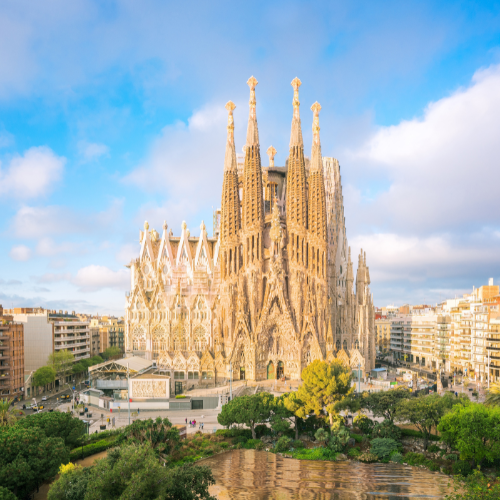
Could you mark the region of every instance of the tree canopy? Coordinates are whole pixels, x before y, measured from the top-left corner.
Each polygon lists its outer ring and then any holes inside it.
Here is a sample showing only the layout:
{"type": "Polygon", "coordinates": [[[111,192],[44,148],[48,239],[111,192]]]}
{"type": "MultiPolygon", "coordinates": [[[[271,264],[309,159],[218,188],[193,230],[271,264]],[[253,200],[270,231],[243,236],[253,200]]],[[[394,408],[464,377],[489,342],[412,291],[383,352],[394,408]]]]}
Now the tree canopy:
{"type": "Polygon", "coordinates": [[[387,420],[393,422],[397,409],[398,402],[411,398],[411,392],[406,388],[400,387],[402,388],[396,388],[385,391],[375,392],[368,395],[363,398],[363,407],[371,411],[375,417],[382,417],[387,420]]]}
{"type": "Polygon", "coordinates": [[[299,439],[299,418],[298,413],[304,404],[299,398],[296,392],[289,392],[275,399],[272,420],[272,428],[278,432],[283,432],[289,428],[291,422],[293,422],[295,431],[295,440],[299,439]]]}
{"type": "Polygon", "coordinates": [[[33,373],[33,378],[32,385],[36,387],[42,387],[49,384],[54,382],[56,377],[56,370],[51,366],[42,366],[33,373]]]}
{"type": "Polygon", "coordinates": [[[488,393],[486,397],[485,404],[491,406],[500,406],[500,382],[494,382],[496,383],[492,383],[488,391],[488,393]]]}
{"type": "Polygon", "coordinates": [[[64,378],[72,373],[72,370],[74,362],[74,355],[70,351],[66,350],[61,350],[53,352],[49,356],[47,365],[52,367],[56,371],[57,375],[64,378]]]}
{"type": "Polygon", "coordinates": [[[60,412],[49,412],[30,415],[23,419],[19,420],[17,427],[27,429],[42,430],[45,436],[50,437],[57,437],[62,438],[66,446],[73,447],[78,440],[85,432],[86,428],[84,423],[77,418],[74,418],[70,413],[60,412]]]}
{"type": "Polygon", "coordinates": [[[101,500],[130,499],[153,500],[159,499],[166,500],[217,500],[208,493],[208,487],[215,482],[209,468],[204,466],[184,465],[180,467],[170,468],[164,467],[160,464],[154,451],[149,443],[141,444],[130,444],[110,451],[105,459],[99,460],[96,465],[88,469],[76,468],[61,475],[59,479],[53,483],[48,495],[48,500],[101,500]]]}
{"type": "Polygon", "coordinates": [[[256,439],[255,425],[268,421],[271,417],[274,405],[274,396],[268,393],[264,392],[253,395],[237,397],[225,404],[217,418],[219,423],[225,426],[229,426],[235,423],[247,425],[251,430],[253,439],[256,439]]]}
{"type": "Polygon", "coordinates": [[[313,412],[318,416],[322,415],[325,408],[329,418],[330,426],[333,426],[334,415],[336,414],[335,405],[354,392],[354,388],[351,387],[352,375],[350,368],[337,359],[330,363],[324,361],[316,360],[311,363],[303,370],[302,375],[303,382],[299,388],[298,393],[299,399],[303,402],[303,406],[298,412],[298,416],[305,418],[309,413],[313,412]]]}
{"type": "Polygon", "coordinates": [[[168,418],[157,417],[155,420],[151,419],[145,420],[138,420],[126,427],[125,434],[130,439],[140,444],[149,443],[153,450],[159,454],[163,459],[170,453],[180,440],[179,432],[177,428],[172,425],[168,418]]]}
{"type": "Polygon", "coordinates": [[[123,353],[121,349],[119,347],[115,346],[111,346],[106,349],[102,354],[102,359],[107,360],[114,357],[121,356],[123,353]]]}
{"type": "Polygon", "coordinates": [[[62,438],[56,437],[46,437],[45,433],[39,428],[22,428],[19,424],[0,430],[0,484],[7,488],[20,498],[25,498],[41,483],[57,474],[60,464],[69,462],[69,453],[62,438]]]}
{"type": "Polygon", "coordinates": [[[461,460],[473,460],[476,464],[481,462],[485,459],[491,461],[500,456],[500,407],[489,407],[476,403],[471,403],[465,406],[456,405],[451,412],[443,416],[437,427],[443,438],[447,443],[455,447],[459,451],[461,460]]]}
{"type": "Polygon", "coordinates": [[[437,394],[432,395],[413,397],[409,399],[404,399],[399,402],[394,420],[401,422],[407,422],[415,425],[422,434],[424,439],[424,449],[427,450],[428,440],[433,427],[436,427],[443,416],[450,409],[450,402],[449,398],[441,396],[437,394]]]}

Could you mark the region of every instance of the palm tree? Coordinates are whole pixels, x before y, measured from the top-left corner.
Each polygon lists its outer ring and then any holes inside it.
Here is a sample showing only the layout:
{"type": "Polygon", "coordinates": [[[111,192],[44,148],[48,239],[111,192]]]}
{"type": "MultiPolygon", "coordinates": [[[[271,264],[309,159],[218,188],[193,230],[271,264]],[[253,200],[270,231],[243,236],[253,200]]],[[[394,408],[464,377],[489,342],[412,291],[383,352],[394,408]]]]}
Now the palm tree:
{"type": "Polygon", "coordinates": [[[485,402],[486,405],[496,406],[500,406],[500,382],[496,382],[492,384],[491,385],[487,395],[485,402]]]}
{"type": "Polygon", "coordinates": [[[0,399],[0,427],[4,427],[13,425],[17,421],[16,412],[24,413],[19,410],[17,410],[13,407],[11,405],[12,400],[4,399],[0,399]]]}

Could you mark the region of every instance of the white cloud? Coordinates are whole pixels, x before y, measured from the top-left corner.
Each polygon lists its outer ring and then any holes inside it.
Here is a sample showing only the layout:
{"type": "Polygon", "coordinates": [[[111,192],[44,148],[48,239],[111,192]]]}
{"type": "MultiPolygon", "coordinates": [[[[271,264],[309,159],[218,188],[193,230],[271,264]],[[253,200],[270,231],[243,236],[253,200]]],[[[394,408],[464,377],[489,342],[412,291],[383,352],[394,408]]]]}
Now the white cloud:
{"type": "Polygon", "coordinates": [[[91,143],[82,140],[78,142],[78,151],[84,162],[87,162],[95,160],[101,157],[101,156],[108,155],[109,151],[109,147],[104,144],[96,143],[91,143]]]}
{"type": "Polygon", "coordinates": [[[18,261],[26,261],[30,259],[32,254],[32,253],[31,249],[24,245],[19,245],[12,247],[12,248],[10,252],[10,257],[15,260],[18,261]]]}
{"type": "Polygon", "coordinates": [[[363,162],[365,167],[380,176],[386,176],[390,187],[370,201],[362,205],[363,210],[358,210],[358,217],[362,212],[371,223],[398,231],[419,232],[459,229],[472,225],[498,225],[497,205],[500,170],[498,160],[500,156],[500,65],[476,72],[469,88],[461,89],[449,96],[428,105],[422,118],[402,122],[394,126],[380,128],[359,150],[350,152],[348,159],[353,162],[363,162]]]}
{"type": "Polygon", "coordinates": [[[80,269],[72,280],[72,283],[78,286],[81,292],[92,292],[106,288],[116,288],[121,290],[125,290],[129,284],[129,272],[125,269],[121,269],[117,271],[113,271],[107,267],[98,265],[90,265],[80,269]]]}
{"type": "Polygon", "coordinates": [[[116,222],[120,218],[122,210],[122,201],[116,199],[107,210],[96,213],[79,213],[66,206],[51,206],[41,207],[25,206],[20,208],[12,220],[12,224],[13,234],[18,237],[27,238],[38,239],[53,235],[61,234],[90,233],[98,233],[116,226],[116,222]]]}
{"type": "Polygon", "coordinates": [[[70,273],[45,273],[44,275],[37,277],[32,278],[39,284],[55,283],[65,281],[69,281],[72,277],[70,273]]]}
{"type": "Polygon", "coordinates": [[[38,241],[36,248],[36,253],[41,256],[48,257],[52,257],[58,254],[63,253],[74,253],[82,251],[83,243],[59,242],[55,242],[52,238],[48,237],[44,237],[38,241]]]}
{"type": "Polygon", "coordinates": [[[65,158],[57,156],[50,148],[42,146],[43,147],[33,147],[24,152],[23,156],[16,155],[11,159],[7,168],[2,169],[0,164],[0,194],[7,196],[23,199],[28,199],[38,197],[47,194],[61,178],[66,160],[65,158]]]}

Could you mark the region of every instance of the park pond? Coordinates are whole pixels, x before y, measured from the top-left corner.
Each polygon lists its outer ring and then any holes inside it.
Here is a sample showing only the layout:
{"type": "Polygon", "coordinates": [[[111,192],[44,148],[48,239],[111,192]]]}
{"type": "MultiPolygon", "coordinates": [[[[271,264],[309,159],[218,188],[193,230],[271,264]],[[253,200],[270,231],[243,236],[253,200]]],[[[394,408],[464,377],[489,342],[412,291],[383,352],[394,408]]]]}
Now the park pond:
{"type": "Polygon", "coordinates": [[[211,492],[219,499],[278,500],[293,499],[308,500],[319,499],[323,500],[408,499],[441,499],[452,490],[447,486],[452,478],[426,469],[391,463],[386,464],[378,463],[366,464],[353,461],[338,462],[294,460],[263,451],[240,449],[231,451],[197,462],[211,468],[217,484],[211,488],[211,492]]]}

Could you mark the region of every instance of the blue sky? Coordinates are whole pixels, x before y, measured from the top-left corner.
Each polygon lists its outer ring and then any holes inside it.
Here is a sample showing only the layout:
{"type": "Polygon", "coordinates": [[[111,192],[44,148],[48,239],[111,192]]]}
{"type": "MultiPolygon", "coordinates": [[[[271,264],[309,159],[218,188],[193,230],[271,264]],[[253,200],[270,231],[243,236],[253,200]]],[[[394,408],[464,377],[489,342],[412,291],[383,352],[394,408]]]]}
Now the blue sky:
{"type": "Polygon", "coordinates": [[[272,144],[277,149],[276,164],[285,163],[292,111],[292,78],[301,78],[300,101],[306,152],[310,149],[312,114],[309,106],[318,99],[322,106],[320,118],[323,155],[337,157],[341,164],[348,238],[355,256],[361,247],[367,251],[375,304],[435,302],[484,284],[489,277],[500,280],[500,231],[498,214],[500,103],[500,2],[314,2],[274,1],[269,2],[61,1],[24,2],[19,0],[0,3],[0,297],[4,307],[29,305],[90,312],[122,314],[128,279],[124,265],[138,252],[138,234],[146,218],[158,230],[165,219],[177,235],[183,219],[195,235],[203,218],[211,230],[212,207],[219,206],[226,130],[225,102],[234,100],[237,150],[243,146],[248,109],[248,76],[257,77],[257,113],[262,151],[272,144]]]}

